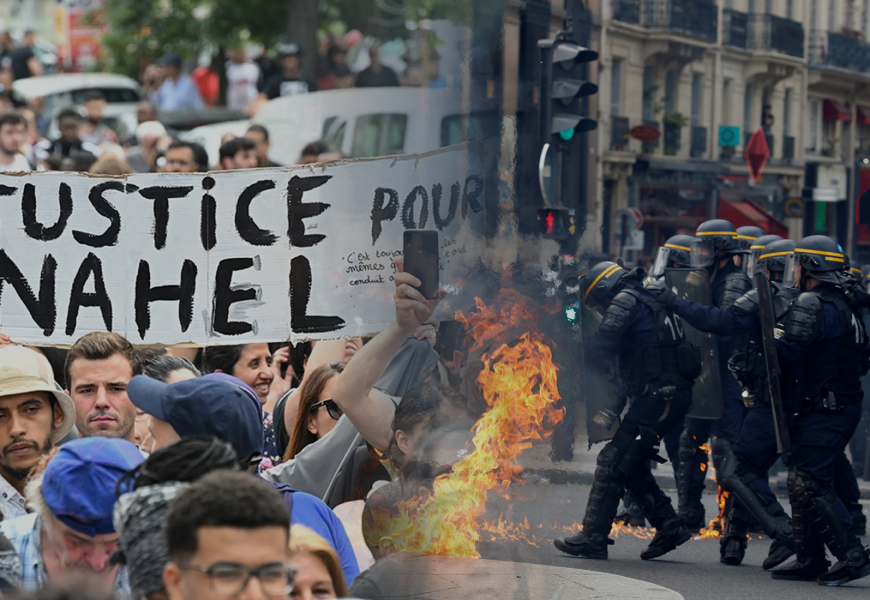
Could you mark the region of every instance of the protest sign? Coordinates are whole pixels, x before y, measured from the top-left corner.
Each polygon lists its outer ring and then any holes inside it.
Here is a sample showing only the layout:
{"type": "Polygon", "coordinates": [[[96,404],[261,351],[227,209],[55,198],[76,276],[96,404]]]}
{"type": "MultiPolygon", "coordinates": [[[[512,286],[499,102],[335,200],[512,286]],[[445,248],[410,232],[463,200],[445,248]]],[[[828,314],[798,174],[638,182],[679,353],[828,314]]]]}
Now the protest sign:
{"type": "Polygon", "coordinates": [[[377,332],[394,320],[392,258],[401,257],[403,230],[413,228],[438,230],[443,282],[479,258],[478,241],[483,219],[483,172],[478,145],[462,145],[423,155],[346,161],[323,165],[192,174],[146,174],[107,178],[60,172],[0,176],[0,329],[20,343],[68,345],[89,331],[114,330],[137,344],[189,344],[206,345],[358,336],[377,332]]]}

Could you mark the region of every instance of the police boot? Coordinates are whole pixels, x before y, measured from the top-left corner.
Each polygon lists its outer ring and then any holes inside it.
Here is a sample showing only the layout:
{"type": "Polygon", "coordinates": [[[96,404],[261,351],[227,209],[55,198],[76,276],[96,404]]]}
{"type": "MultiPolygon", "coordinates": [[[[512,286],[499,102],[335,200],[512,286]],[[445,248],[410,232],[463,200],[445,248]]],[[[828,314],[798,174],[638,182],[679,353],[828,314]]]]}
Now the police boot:
{"type": "Polygon", "coordinates": [[[689,531],[683,524],[682,520],[674,513],[673,517],[664,522],[661,526],[656,528],[657,532],[650,544],[639,556],[644,560],[648,560],[657,558],[673,550],[680,545],[691,539],[692,535],[689,531]]]}
{"type": "Polygon", "coordinates": [[[768,557],[763,562],[763,570],[769,570],[781,564],[795,553],[793,540],[790,538],[775,539],[769,549],[768,557]]]}
{"type": "Polygon", "coordinates": [[[849,548],[832,568],[826,573],[819,576],[817,580],[820,585],[831,586],[838,586],[870,575],[870,551],[859,545],[849,548]]]}
{"type": "MultiPolygon", "coordinates": [[[[741,564],[745,554],[746,547],[748,542],[745,521],[738,525],[735,521],[734,516],[743,516],[739,508],[735,507],[732,511],[732,513],[728,520],[723,537],[720,540],[720,561],[724,564],[735,566],[741,564]]],[[[749,517],[748,512],[745,516],[749,517]]]]}
{"type": "Polygon", "coordinates": [[[867,521],[861,504],[857,502],[847,502],[846,506],[852,519],[852,525],[850,532],[856,536],[862,536],[866,535],[866,525],[867,521]]]}
{"type": "Polygon", "coordinates": [[[796,556],[795,560],[778,569],[771,571],[772,579],[799,581],[814,581],[828,570],[830,563],[827,559],[822,538],[812,525],[809,516],[805,513],[806,505],[800,502],[795,471],[791,469],[788,479],[789,498],[791,503],[792,509],[793,540],[796,556]]]}
{"type": "Polygon", "coordinates": [[[623,454],[609,442],[599,454],[592,488],[584,517],[582,531],[575,535],[567,538],[554,540],[554,544],[557,549],[569,555],[592,559],[607,560],[607,547],[614,543],[608,537],[620,498],[623,493],[622,475],[618,467],[623,454]]]}

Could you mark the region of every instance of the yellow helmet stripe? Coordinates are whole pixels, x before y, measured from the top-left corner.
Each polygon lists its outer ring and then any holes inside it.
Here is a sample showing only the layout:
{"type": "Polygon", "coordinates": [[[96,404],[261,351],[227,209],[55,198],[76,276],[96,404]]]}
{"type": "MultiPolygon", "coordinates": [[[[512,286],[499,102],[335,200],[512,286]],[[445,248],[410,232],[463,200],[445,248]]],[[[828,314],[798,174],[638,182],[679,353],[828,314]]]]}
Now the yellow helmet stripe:
{"type": "Polygon", "coordinates": [[[826,260],[836,262],[845,262],[843,253],[836,253],[830,252],[820,251],[809,249],[796,248],[795,251],[797,253],[803,253],[819,255],[823,256],[826,260]]]}
{"type": "Polygon", "coordinates": [[[753,245],[749,247],[752,250],[762,249],[766,247],[766,245],[753,245]]]}
{"type": "Polygon", "coordinates": [[[738,235],[734,232],[720,232],[714,231],[712,232],[696,232],[695,236],[714,235],[721,235],[730,236],[734,239],[738,239],[738,235]]]}
{"type": "Polygon", "coordinates": [[[621,268],[615,264],[610,267],[601,273],[593,282],[589,287],[584,295],[584,300],[595,286],[601,279],[607,277],[614,272],[621,268]]]}
{"type": "Polygon", "coordinates": [[[665,245],[664,243],[664,247],[669,248],[678,249],[686,251],[691,251],[691,248],[689,247],[682,246],[671,244],[666,243],[665,245]]]}
{"type": "Polygon", "coordinates": [[[790,255],[793,252],[787,251],[783,252],[779,252],[766,254],[759,257],[760,260],[774,257],[790,255]]]}
{"type": "Polygon", "coordinates": [[[860,274],[863,273],[861,269],[854,267],[850,267],[850,270],[860,274]]]}

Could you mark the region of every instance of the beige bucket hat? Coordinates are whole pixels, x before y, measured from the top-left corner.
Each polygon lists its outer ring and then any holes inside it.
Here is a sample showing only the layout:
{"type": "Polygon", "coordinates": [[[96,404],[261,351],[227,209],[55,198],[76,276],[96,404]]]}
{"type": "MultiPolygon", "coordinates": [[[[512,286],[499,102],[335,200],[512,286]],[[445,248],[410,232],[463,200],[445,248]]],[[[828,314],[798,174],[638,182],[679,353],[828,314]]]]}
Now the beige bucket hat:
{"type": "Polygon", "coordinates": [[[71,399],[54,380],[53,371],[48,361],[42,354],[28,348],[16,345],[0,346],[0,397],[39,391],[51,394],[56,398],[64,414],[64,421],[54,432],[52,440],[56,443],[69,434],[75,424],[75,407],[71,399]]]}

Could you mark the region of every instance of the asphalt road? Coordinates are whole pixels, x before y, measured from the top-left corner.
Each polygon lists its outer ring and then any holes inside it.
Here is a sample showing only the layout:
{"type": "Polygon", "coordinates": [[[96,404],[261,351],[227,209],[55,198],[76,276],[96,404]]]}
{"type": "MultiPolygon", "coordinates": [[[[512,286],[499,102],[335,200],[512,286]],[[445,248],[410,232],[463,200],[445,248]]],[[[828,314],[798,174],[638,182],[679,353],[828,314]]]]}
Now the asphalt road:
{"type": "MultiPolygon", "coordinates": [[[[642,561],[638,555],[650,542],[630,535],[617,535],[615,545],[610,547],[608,561],[587,560],[563,555],[552,546],[552,538],[568,535],[574,530],[574,521],[581,521],[590,489],[589,485],[530,483],[522,486],[511,486],[510,498],[491,498],[487,506],[486,521],[492,523],[502,519],[511,532],[507,534],[483,533],[477,548],[482,558],[583,569],[610,573],[654,583],[679,592],[687,600],[721,599],[782,600],[822,599],[827,598],[866,600],[870,597],[870,577],[839,588],[827,588],[812,582],[801,583],[775,581],[760,567],[771,542],[755,533],[749,543],[744,564],[738,567],[725,566],[719,562],[719,539],[693,539],[661,558],[651,561],[642,561]]],[[[708,517],[715,513],[715,494],[705,494],[704,500],[708,517]]],[[[870,538],[864,537],[864,545],[870,544],[870,538]]]]}

